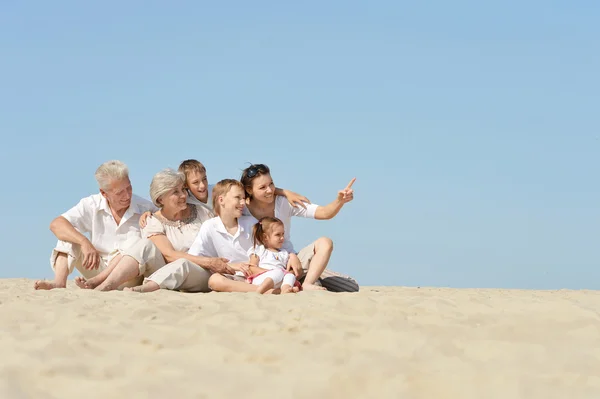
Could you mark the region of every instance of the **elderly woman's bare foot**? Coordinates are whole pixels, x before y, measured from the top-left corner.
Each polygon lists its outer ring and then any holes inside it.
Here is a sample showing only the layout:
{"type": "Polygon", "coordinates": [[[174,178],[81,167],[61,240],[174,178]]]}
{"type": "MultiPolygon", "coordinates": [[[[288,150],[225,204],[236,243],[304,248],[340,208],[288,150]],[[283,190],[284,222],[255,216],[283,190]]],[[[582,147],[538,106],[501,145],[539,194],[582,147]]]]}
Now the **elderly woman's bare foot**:
{"type": "Polygon", "coordinates": [[[133,287],[125,287],[123,290],[125,291],[142,293],[146,293],[155,291],[160,289],[160,286],[156,283],[152,281],[148,281],[148,282],[142,285],[133,287]]]}
{"type": "Polygon", "coordinates": [[[94,282],[94,278],[87,280],[84,278],[79,276],[74,279],[75,284],[80,288],[83,289],[93,289],[98,285],[94,282]]]}
{"type": "Polygon", "coordinates": [[[36,280],[34,284],[34,289],[37,290],[50,290],[58,288],[66,288],[66,284],[59,284],[53,281],[40,280],[36,280]]]}
{"type": "Polygon", "coordinates": [[[310,290],[319,291],[325,291],[327,290],[323,287],[318,285],[306,283],[306,282],[302,284],[303,291],[312,291],[310,290]]]}

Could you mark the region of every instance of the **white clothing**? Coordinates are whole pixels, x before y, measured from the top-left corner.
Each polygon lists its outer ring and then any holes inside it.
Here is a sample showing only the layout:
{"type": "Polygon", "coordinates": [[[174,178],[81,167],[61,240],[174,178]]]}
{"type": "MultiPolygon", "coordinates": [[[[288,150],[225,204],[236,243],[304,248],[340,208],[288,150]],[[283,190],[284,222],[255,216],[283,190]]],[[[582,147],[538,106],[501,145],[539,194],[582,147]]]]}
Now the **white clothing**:
{"type": "MultiPolygon", "coordinates": [[[[313,218],[314,220],[316,209],[320,206],[316,204],[306,204],[306,209],[300,206],[294,206],[290,205],[286,198],[282,196],[276,196],[275,201],[275,217],[281,220],[284,225],[284,233],[285,241],[282,248],[291,253],[296,253],[291,240],[291,220],[292,216],[297,216],[307,218],[313,218]]],[[[244,211],[244,215],[252,215],[245,206],[244,211]]]]}
{"type": "Polygon", "coordinates": [[[238,228],[235,234],[231,235],[225,227],[220,217],[216,217],[203,223],[197,236],[188,253],[195,256],[212,257],[220,257],[228,259],[232,263],[248,262],[248,250],[253,246],[252,229],[257,220],[251,216],[243,216],[238,219],[238,228]]]}
{"type": "Polygon", "coordinates": [[[210,209],[200,205],[191,205],[192,209],[190,216],[186,220],[176,221],[171,221],[155,214],[147,219],[147,225],[142,231],[143,239],[125,253],[135,259],[140,265],[140,272],[147,277],[144,281],[154,281],[163,289],[197,292],[209,292],[208,281],[211,273],[197,264],[182,258],[166,264],[162,255],[159,251],[153,252],[148,249],[156,246],[147,238],[158,235],[165,235],[176,251],[187,252],[198,233],[203,223],[211,219],[214,215],[210,209]],[[144,256],[143,254],[150,254],[150,258],[144,256]]]}
{"type": "Polygon", "coordinates": [[[286,270],[289,258],[289,254],[286,250],[282,249],[277,252],[274,252],[265,248],[263,245],[258,245],[260,246],[250,248],[248,251],[248,257],[253,254],[259,258],[259,262],[258,266],[262,268],[272,270],[270,269],[278,268],[286,270]]]}
{"type": "Polygon", "coordinates": [[[255,254],[259,259],[258,267],[269,270],[268,271],[251,278],[251,283],[254,285],[259,285],[268,277],[272,278],[275,284],[274,288],[279,288],[283,285],[288,284],[293,287],[296,281],[295,276],[291,273],[286,273],[287,264],[289,259],[289,253],[285,250],[282,249],[276,252],[267,249],[262,245],[248,249],[248,257],[255,254]]]}
{"type": "Polygon", "coordinates": [[[207,203],[204,203],[200,201],[188,190],[187,203],[197,205],[201,205],[207,207],[212,210],[212,193],[214,185],[209,184],[208,187],[207,191],[208,191],[207,203]]]}
{"type": "Polygon", "coordinates": [[[190,205],[191,209],[190,217],[186,220],[178,221],[171,221],[157,215],[153,215],[147,218],[147,224],[142,230],[142,237],[149,238],[156,235],[165,235],[168,239],[175,250],[182,252],[187,252],[197,236],[202,224],[214,217],[213,212],[204,206],[200,205],[190,205]]]}
{"type": "Polygon", "coordinates": [[[66,219],[82,234],[89,233],[92,245],[99,251],[101,256],[106,257],[111,253],[117,250],[128,239],[136,237],[141,238],[139,223],[140,216],[147,211],[153,211],[157,209],[151,202],[135,195],[132,196],[131,204],[123,216],[118,226],[109,207],[107,200],[100,194],[96,194],[91,196],[84,198],[75,206],[61,215],[66,219]]]}
{"type": "Polygon", "coordinates": [[[160,288],[165,289],[192,292],[210,292],[208,281],[212,273],[187,259],[181,258],[162,267],[149,276],[145,281],[152,281],[158,284],[160,288]]]}
{"type": "Polygon", "coordinates": [[[280,288],[284,285],[288,285],[291,287],[295,286],[296,280],[295,275],[278,268],[276,268],[271,270],[264,272],[256,276],[251,278],[251,284],[255,285],[259,285],[267,278],[271,278],[274,283],[274,288],[280,288]]]}

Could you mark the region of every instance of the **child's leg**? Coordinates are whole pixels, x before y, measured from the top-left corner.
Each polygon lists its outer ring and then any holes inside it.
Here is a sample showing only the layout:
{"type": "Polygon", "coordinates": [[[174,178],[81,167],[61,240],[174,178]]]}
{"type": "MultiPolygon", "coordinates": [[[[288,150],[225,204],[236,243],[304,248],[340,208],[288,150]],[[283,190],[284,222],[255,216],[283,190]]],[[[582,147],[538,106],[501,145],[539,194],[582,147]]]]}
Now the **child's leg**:
{"type": "Polygon", "coordinates": [[[281,287],[281,284],[284,278],[285,271],[281,269],[273,269],[268,271],[261,274],[252,280],[252,285],[259,285],[258,292],[262,294],[271,289],[281,287]]]}
{"type": "Polygon", "coordinates": [[[281,293],[289,293],[294,292],[293,289],[294,286],[296,281],[295,275],[292,273],[286,273],[283,278],[283,279],[281,287],[281,293]]]}

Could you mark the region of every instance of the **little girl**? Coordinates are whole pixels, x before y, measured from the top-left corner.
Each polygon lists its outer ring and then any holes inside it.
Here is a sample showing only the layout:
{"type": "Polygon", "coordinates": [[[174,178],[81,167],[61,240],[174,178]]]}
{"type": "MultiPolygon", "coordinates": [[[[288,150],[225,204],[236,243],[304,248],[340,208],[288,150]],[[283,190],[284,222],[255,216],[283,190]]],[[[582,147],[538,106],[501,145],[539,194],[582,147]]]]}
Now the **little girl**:
{"type": "Polygon", "coordinates": [[[281,293],[287,293],[298,292],[300,284],[296,282],[295,274],[286,271],[289,259],[289,254],[286,250],[281,249],[284,242],[284,225],[282,221],[273,217],[265,217],[253,226],[253,247],[249,249],[248,253],[250,258],[250,270],[254,274],[247,279],[248,283],[259,286],[258,292],[263,293],[271,289],[281,288],[281,293]]]}

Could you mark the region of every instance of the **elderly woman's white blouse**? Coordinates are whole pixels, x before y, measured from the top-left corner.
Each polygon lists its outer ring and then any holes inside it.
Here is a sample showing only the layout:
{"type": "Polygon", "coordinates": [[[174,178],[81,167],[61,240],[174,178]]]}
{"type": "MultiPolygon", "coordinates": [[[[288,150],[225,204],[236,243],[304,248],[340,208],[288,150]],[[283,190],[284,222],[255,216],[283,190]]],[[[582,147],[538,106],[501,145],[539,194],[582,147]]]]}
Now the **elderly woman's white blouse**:
{"type": "Polygon", "coordinates": [[[142,235],[145,239],[157,235],[165,235],[169,240],[176,251],[187,252],[197,236],[201,226],[204,222],[214,217],[214,213],[204,206],[190,204],[192,211],[189,218],[179,221],[172,221],[155,214],[148,218],[146,227],[142,231],[142,235]]]}

